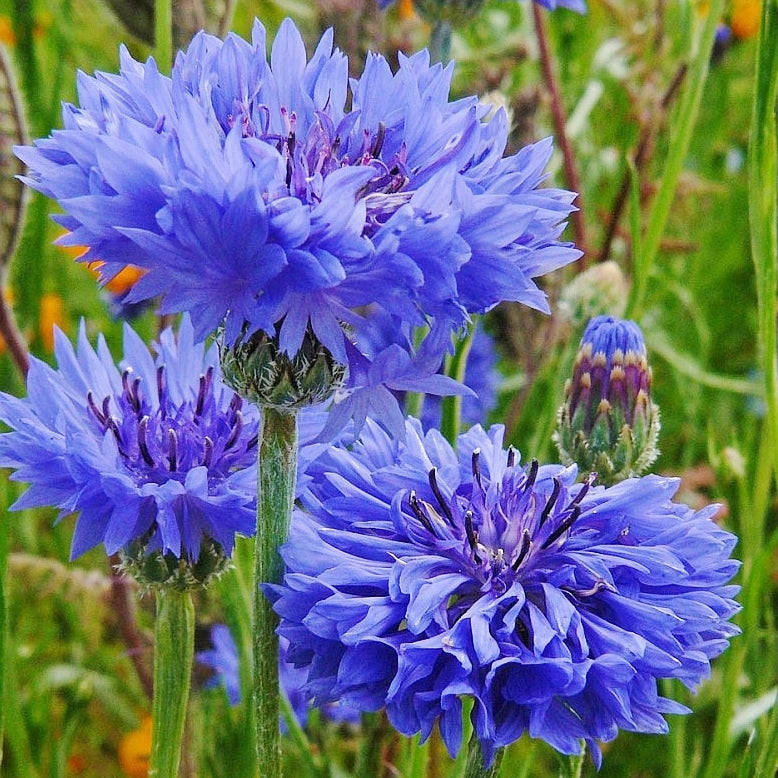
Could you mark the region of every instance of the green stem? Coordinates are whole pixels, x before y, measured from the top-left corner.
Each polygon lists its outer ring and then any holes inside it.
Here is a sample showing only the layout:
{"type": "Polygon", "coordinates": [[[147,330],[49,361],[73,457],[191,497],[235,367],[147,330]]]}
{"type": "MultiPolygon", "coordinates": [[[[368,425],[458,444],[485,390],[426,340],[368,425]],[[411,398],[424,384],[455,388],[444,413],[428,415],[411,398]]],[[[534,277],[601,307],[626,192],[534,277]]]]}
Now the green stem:
{"type": "MultiPolygon", "coordinates": [[[[453,446],[460,431],[461,421],[462,395],[452,395],[443,398],[441,405],[441,432],[453,446]]],[[[457,344],[454,354],[446,358],[445,374],[460,383],[464,383],[467,361],[474,337],[476,324],[472,323],[469,327],[467,334],[457,344]]]]}
{"type": "MultiPolygon", "coordinates": [[[[0,703],[5,699],[6,667],[6,656],[8,621],[6,603],[6,579],[8,540],[10,522],[5,518],[0,523],[0,703]]],[[[0,704],[0,767],[3,761],[3,751],[5,716],[5,704],[0,704]]],[[[4,506],[9,505],[7,479],[3,476],[0,480],[0,503],[4,506]]]]}
{"type": "Polygon", "coordinates": [[[701,33],[696,40],[696,45],[677,112],[671,123],[672,128],[666,160],[658,191],[653,202],[640,253],[633,256],[633,272],[634,280],[627,313],[628,318],[639,319],[643,311],[647,289],[647,281],[657,256],[675,194],[679,177],[682,170],[698,115],[709,67],[710,59],[717,26],[723,12],[724,0],[712,0],[707,10],[707,16],[701,33]]]}
{"type": "Polygon", "coordinates": [[[275,632],[278,620],[269,602],[258,589],[262,583],[280,583],[283,575],[283,563],[277,549],[287,538],[294,498],[297,463],[297,438],[296,411],[264,406],[262,411],[258,472],[257,532],[255,549],[254,606],[254,698],[258,759],[263,778],[279,778],[282,774],[279,722],[280,707],[278,677],[278,638],[275,632]]]}
{"type": "Polygon", "coordinates": [[[473,733],[469,741],[468,746],[467,760],[465,769],[464,778],[497,778],[504,753],[504,748],[498,749],[494,756],[491,766],[487,768],[485,765],[480,743],[475,733],[473,733]]]}
{"type": "Polygon", "coordinates": [[[155,0],[154,29],[155,52],[157,65],[161,72],[167,73],[172,65],[173,55],[173,0],[155,0]]]}
{"type": "Polygon", "coordinates": [[[152,710],[153,727],[151,757],[149,776],[155,778],[177,778],[180,760],[192,668],[194,647],[194,607],[190,592],[171,588],[161,588],[157,593],[157,610],[155,630],[154,687],[152,710]]]}
{"type": "Polygon", "coordinates": [[[778,171],[776,140],[776,101],[778,97],[778,48],[775,44],[778,34],[778,0],[763,0],[757,56],[756,82],[749,148],[749,205],[752,253],[755,267],[758,310],[760,354],[765,383],[766,423],[772,437],[773,466],[775,475],[778,480],[778,365],[776,361],[776,282],[778,278],[778,200],[776,192],[776,178],[778,171]]]}
{"type": "Polygon", "coordinates": [[[446,64],[450,58],[452,31],[452,27],[450,21],[438,19],[433,25],[430,36],[429,47],[430,59],[431,63],[441,63],[446,64]]]}
{"type": "Polygon", "coordinates": [[[559,754],[559,778],[581,778],[583,764],[585,756],[585,750],[580,754],[567,755],[559,754]]]}

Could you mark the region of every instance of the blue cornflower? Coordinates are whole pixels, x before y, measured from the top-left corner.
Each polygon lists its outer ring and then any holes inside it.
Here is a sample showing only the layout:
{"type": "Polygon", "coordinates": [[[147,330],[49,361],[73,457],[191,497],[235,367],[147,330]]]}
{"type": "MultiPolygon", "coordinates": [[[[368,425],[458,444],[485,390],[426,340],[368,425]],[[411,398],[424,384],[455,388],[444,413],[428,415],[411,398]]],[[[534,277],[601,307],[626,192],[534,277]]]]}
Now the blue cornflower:
{"type": "Polygon", "coordinates": [[[224,687],[226,692],[229,704],[234,706],[240,703],[241,695],[239,669],[239,655],[237,646],[228,627],[224,624],[213,624],[210,633],[211,648],[195,653],[195,660],[213,671],[204,684],[206,688],[224,687]]]}
{"type": "Polygon", "coordinates": [[[28,396],[22,399],[0,393],[0,418],[12,431],[0,435],[0,466],[16,469],[11,479],[29,483],[29,489],[11,506],[15,509],[56,506],[62,516],[78,513],[71,548],[72,559],[102,542],[108,554],[139,552],[141,559],[155,555],[175,569],[179,560],[208,567],[211,558],[231,555],[235,534],[252,535],[255,523],[258,412],[222,384],[216,350],[196,343],[190,319],[183,317],[177,340],[170,328],[160,335],[156,360],[129,325],[124,325],[124,358],[117,368],[102,336],[95,349],[90,345],[82,322],[76,351],[61,331],[56,333],[56,370],[33,358],[27,381],[28,396]]]}
{"type": "Polygon", "coordinates": [[[473,698],[472,722],[486,759],[527,732],[566,754],[579,753],[584,740],[599,765],[599,742],[613,739],[619,729],[653,733],[668,731],[662,714],[689,712],[684,706],[658,694],[657,680],[675,677],[691,689],[710,673],[710,660],[722,652],[738,629],[727,621],[739,608],[733,599],[739,587],[728,584],[740,564],[729,557],[737,539],[713,523],[716,506],[697,511],[671,501],[679,482],[652,475],[608,487],[576,482],[576,467],[520,465],[517,451],[503,449],[503,427],[473,428],[459,438],[457,454],[436,429],[425,434],[417,420],[408,420],[405,441],[394,441],[371,422],[351,449],[334,448],[310,464],[308,485],[283,554],[288,569],[282,586],[266,587],[281,618],[279,633],[290,640],[289,660],[309,668],[306,691],[318,705],[337,699],[364,711],[384,708],[398,731],[428,738],[436,721],[451,755],[459,750],[462,737],[462,697],[473,698]]]}
{"type": "MultiPolygon", "coordinates": [[[[233,707],[241,701],[239,652],[234,639],[228,627],[224,624],[213,624],[210,631],[211,648],[195,653],[195,660],[213,671],[205,683],[205,688],[224,687],[229,703],[233,707]]],[[[290,704],[292,710],[300,725],[306,727],[310,706],[307,696],[302,690],[307,677],[307,670],[295,667],[287,659],[288,641],[281,639],[279,647],[279,683],[290,704]]],[[[323,710],[326,717],[332,721],[353,723],[359,720],[359,711],[334,703],[325,706],[323,710]]]]}
{"type": "Polygon", "coordinates": [[[120,74],[78,75],[79,106],[64,106],[64,129],[17,152],[31,169],[26,183],[58,201],[64,213],[55,217],[70,233],[63,241],[89,247],[81,261],[103,260],[103,278],[111,278],[129,262],[147,270],[125,301],[130,302],[161,296],[161,312],[190,311],[197,338],[223,327],[226,346],[260,331],[277,340],[282,352],[293,357],[311,331],[337,362],[350,368],[346,385],[336,397],[337,421],[370,413],[400,431],[403,420],[391,391],[451,392],[452,383],[434,374],[455,330],[504,299],[548,310],[545,296],[532,279],[575,260],[581,252],[559,239],[575,194],[541,186],[553,146],[548,138],[504,159],[508,127],[504,110],[492,114],[473,97],[449,102],[452,66],[431,65],[427,51],[401,58],[396,74],[381,55],[369,54],[362,77],[348,81],[348,62],[325,32],[310,61],[295,25],[287,19],[277,33],[268,63],[265,28],[256,21],[250,44],[232,33],[223,41],[201,31],[176,59],[171,78],[161,75],[152,59],[139,64],[122,48],[120,74]],[[368,358],[362,341],[370,341],[371,320],[361,314],[367,306],[379,307],[396,321],[395,342],[368,358]],[[413,340],[420,327],[428,333],[421,344],[413,340]]]}

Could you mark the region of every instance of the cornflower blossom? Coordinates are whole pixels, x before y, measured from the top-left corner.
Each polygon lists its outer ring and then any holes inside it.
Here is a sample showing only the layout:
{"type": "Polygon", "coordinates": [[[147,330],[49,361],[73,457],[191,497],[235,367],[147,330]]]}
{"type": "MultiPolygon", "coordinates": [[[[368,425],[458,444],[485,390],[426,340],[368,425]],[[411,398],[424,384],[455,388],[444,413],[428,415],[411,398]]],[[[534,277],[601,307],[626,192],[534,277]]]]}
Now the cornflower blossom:
{"type": "Polygon", "coordinates": [[[612,740],[620,729],[649,733],[667,732],[663,714],[689,712],[685,706],[659,695],[657,682],[672,677],[693,689],[710,673],[710,660],[722,652],[739,629],[727,621],[737,610],[737,586],[728,584],[740,564],[729,557],[737,539],[713,523],[716,505],[697,511],[671,500],[679,481],[651,475],[606,487],[595,485],[593,476],[577,484],[575,466],[520,464],[518,451],[503,448],[503,427],[473,428],[458,438],[457,453],[436,429],[425,434],[417,420],[407,420],[405,441],[395,441],[370,421],[351,448],[336,447],[309,464],[307,486],[287,544],[281,550],[288,569],[283,584],[266,588],[281,619],[279,634],[290,641],[288,659],[309,672],[305,689],[316,705],[335,700],[364,711],[385,708],[390,721],[402,734],[428,738],[436,721],[449,752],[455,756],[462,741],[462,697],[473,698],[472,723],[488,764],[496,751],[527,732],[565,754],[579,754],[585,741],[598,767],[601,759],[598,741],[612,740]]]}
{"type": "Polygon", "coordinates": [[[263,331],[291,358],[312,335],[349,374],[336,396],[329,431],[371,414],[398,433],[404,424],[392,390],[443,394],[458,391],[450,380],[434,374],[452,338],[474,313],[482,313],[506,299],[548,311],[546,298],[533,279],[579,258],[580,252],[560,239],[575,194],[542,185],[553,146],[548,138],[505,158],[508,122],[503,109],[492,113],[474,97],[448,101],[453,66],[431,65],[427,51],[401,58],[395,74],[381,55],[369,54],[362,77],[348,81],[348,62],[326,31],[309,61],[298,29],[287,19],[278,30],[268,62],[265,27],[255,21],[250,44],[232,33],[223,41],[201,31],[176,59],[170,79],[160,73],[153,59],[139,64],[122,47],[119,74],[78,75],[79,106],[65,105],[62,130],[16,152],[30,168],[26,183],[58,201],[64,213],[54,217],[70,233],[62,241],[89,247],[80,261],[102,260],[102,278],[110,279],[130,263],[146,271],[124,301],[130,303],[160,296],[162,313],[189,311],[198,339],[222,328],[227,347],[263,331]],[[394,337],[379,353],[368,356],[362,343],[370,342],[371,321],[362,313],[368,306],[381,308],[393,321],[394,337]],[[427,332],[420,345],[413,337],[427,332]]]}
{"type": "Polygon", "coordinates": [[[58,507],[61,517],[78,513],[70,552],[73,559],[102,542],[109,555],[119,552],[134,557],[139,565],[152,558],[162,569],[144,571],[167,578],[184,559],[193,575],[207,575],[232,552],[235,534],[252,535],[255,530],[256,480],[256,452],[258,412],[222,384],[216,350],[195,342],[192,323],[184,316],[176,339],[171,328],[160,334],[156,359],[129,325],[124,325],[124,358],[117,368],[102,336],[94,349],[88,341],[84,324],[80,327],[77,350],[58,329],[55,340],[56,369],[32,357],[27,382],[28,396],[22,399],[0,393],[0,418],[12,431],[0,435],[0,466],[15,469],[11,479],[28,483],[30,488],[11,506],[16,510],[46,506],[58,507]]]}
{"type": "MultiPolygon", "coordinates": [[[[234,706],[240,703],[241,698],[240,679],[240,664],[238,648],[228,627],[224,624],[213,624],[210,631],[211,647],[195,653],[195,660],[213,672],[205,682],[205,688],[224,687],[230,706],[234,706]]],[[[280,685],[300,726],[305,727],[308,720],[310,704],[302,689],[307,676],[307,672],[293,666],[286,658],[289,642],[281,639],[279,649],[279,679],[280,685]]],[[[338,722],[356,722],[359,718],[359,712],[335,703],[324,707],[323,712],[328,719],[338,722]]]]}

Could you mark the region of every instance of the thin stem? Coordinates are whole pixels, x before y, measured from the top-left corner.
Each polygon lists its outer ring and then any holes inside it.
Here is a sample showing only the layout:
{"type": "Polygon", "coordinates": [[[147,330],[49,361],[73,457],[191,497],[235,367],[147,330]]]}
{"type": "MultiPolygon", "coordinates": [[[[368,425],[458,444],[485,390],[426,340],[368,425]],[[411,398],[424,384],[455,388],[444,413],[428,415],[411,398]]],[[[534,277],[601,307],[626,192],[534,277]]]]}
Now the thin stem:
{"type": "Polygon", "coordinates": [[[494,756],[492,763],[489,767],[486,767],[480,743],[474,732],[469,740],[468,747],[467,759],[464,778],[497,778],[500,770],[500,766],[504,753],[504,748],[498,749],[494,756]]]}
{"type": "MultiPolygon", "coordinates": [[[[451,395],[443,398],[441,405],[441,432],[450,443],[454,444],[460,431],[461,421],[462,395],[451,395]]],[[[446,358],[446,375],[460,383],[464,383],[467,361],[475,333],[475,324],[471,324],[465,337],[458,342],[454,355],[446,358]]]]}
{"type": "Polygon", "coordinates": [[[433,64],[439,62],[445,65],[450,58],[452,31],[452,27],[450,21],[438,19],[434,24],[431,31],[429,44],[430,60],[433,64]]]}
{"type": "Polygon", "coordinates": [[[154,27],[155,55],[158,68],[164,73],[168,72],[172,64],[173,54],[173,0],[155,0],[154,27]]]}
{"type": "Polygon", "coordinates": [[[237,0],[226,0],[225,8],[219,23],[219,37],[225,37],[231,28],[236,8],[237,8],[237,0]]]}
{"type": "Polygon", "coordinates": [[[278,638],[275,631],[278,619],[270,603],[259,590],[263,583],[280,583],[283,575],[283,563],[277,549],[287,539],[294,498],[297,463],[297,435],[296,412],[265,406],[262,411],[258,472],[257,532],[255,549],[254,606],[254,699],[258,758],[263,778],[279,778],[282,774],[279,722],[280,707],[278,677],[278,638]]]}
{"type": "MultiPolygon", "coordinates": [[[[5,656],[6,652],[8,623],[6,600],[6,575],[8,546],[10,523],[7,519],[0,522],[0,669],[0,703],[5,699],[5,669],[6,665],[5,656]]],[[[5,704],[0,704],[0,766],[3,761],[3,751],[5,716],[5,704]]],[[[0,504],[9,505],[7,483],[5,476],[0,479],[0,504]]]]}
{"type": "Polygon", "coordinates": [[[679,177],[684,163],[698,115],[704,87],[706,81],[717,24],[723,13],[724,0],[712,0],[707,9],[707,16],[701,33],[696,40],[696,49],[689,66],[688,75],[681,96],[677,113],[673,119],[668,151],[658,190],[652,205],[640,253],[633,256],[633,274],[634,280],[627,311],[628,318],[640,319],[645,302],[648,278],[655,262],[675,194],[679,177]]]}
{"type": "Polygon", "coordinates": [[[581,188],[581,182],[574,153],[566,131],[566,119],[550,46],[543,11],[538,3],[532,2],[533,17],[539,49],[542,72],[551,100],[551,109],[555,138],[563,156],[563,168],[567,188],[577,194],[577,210],[572,213],[571,220],[574,243],[585,253],[580,262],[580,268],[585,270],[587,259],[587,239],[581,188]]]}
{"type": "Polygon", "coordinates": [[[19,331],[12,309],[5,294],[6,285],[5,281],[6,272],[1,272],[0,277],[0,334],[5,341],[9,354],[22,377],[26,377],[29,367],[29,360],[26,342],[19,331]]]}
{"type": "Polygon", "coordinates": [[[177,778],[180,762],[193,660],[194,646],[194,607],[190,592],[165,587],[157,592],[157,612],[155,630],[154,690],[152,709],[152,745],[149,778],[177,778]]]}
{"type": "Polygon", "coordinates": [[[613,240],[617,232],[631,188],[631,181],[633,173],[640,173],[644,167],[649,157],[652,144],[653,135],[664,123],[667,112],[679,90],[687,71],[686,63],[680,65],[675,74],[660,103],[661,112],[659,120],[644,124],[640,133],[633,160],[634,169],[629,165],[625,171],[618,191],[610,211],[610,216],[602,246],[597,260],[604,263],[609,257],[613,240]]]}
{"type": "Polygon", "coordinates": [[[778,32],[778,0],[764,0],[762,7],[749,152],[749,210],[752,253],[755,267],[759,326],[758,330],[759,350],[765,383],[766,423],[772,437],[773,464],[775,476],[778,480],[778,364],[776,360],[776,288],[778,277],[778,198],[776,194],[776,177],[778,173],[778,158],[776,116],[776,101],[778,97],[778,48],[775,43],[778,32]]]}
{"type": "Polygon", "coordinates": [[[127,648],[127,653],[135,669],[140,683],[149,700],[153,698],[153,678],[148,665],[144,658],[148,653],[149,646],[138,628],[133,598],[129,580],[116,570],[116,566],[119,561],[118,556],[109,559],[111,567],[111,603],[117,619],[117,623],[123,640],[127,648]]]}

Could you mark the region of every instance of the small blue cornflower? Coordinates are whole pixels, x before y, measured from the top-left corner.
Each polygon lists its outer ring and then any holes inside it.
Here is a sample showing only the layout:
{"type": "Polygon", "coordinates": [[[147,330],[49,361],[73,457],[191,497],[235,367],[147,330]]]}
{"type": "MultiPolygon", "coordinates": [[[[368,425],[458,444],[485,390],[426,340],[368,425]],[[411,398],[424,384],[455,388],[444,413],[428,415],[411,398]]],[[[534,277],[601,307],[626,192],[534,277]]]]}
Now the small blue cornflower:
{"type": "Polygon", "coordinates": [[[287,544],[281,549],[287,568],[283,584],[266,588],[281,619],[279,633],[290,641],[287,659],[309,670],[305,690],[317,705],[336,699],[363,711],[385,708],[390,721],[402,734],[429,737],[436,722],[451,755],[458,753],[462,738],[462,697],[473,698],[472,723],[486,759],[527,732],[565,754],[579,754],[585,741],[599,766],[599,742],[612,740],[620,729],[649,733],[667,732],[663,714],[689,712],[685,706],[659,695],[658,680],[673,677],[692,689],[710,673],[710,660],[722,652],[739,629],[727,621],[739,608],[733,598],[739,588],[729,583],[740,564],[729,557],[737,539],[714,523],[715,506],[696,511],[671,500],[679,481],[651,475],[606,487],[595,485],[593,476],[578,484],[575,466],[520,464],[517,451],[503,448],[503,427],[473,428],[459,438],[456,452],[436,429],[424,433],[417,420],[407,420],[405,441],[394,440],[370,422],[351,448],[336,447],[309,464],[307,486],[287,544]]]}
{"type": "Polygon", "coordinates": [[[553,146],[548,138],[504,158],[509,126],[504,110],[492,113],[474,97],[449,101],[453,66],[431,65],[427,51],[401,57],[395,73],[382,55],[369,54],[362,77],[349,80],[347,59],[333,44],[332,30],[325,33],[309,61],[297,27],[288,19],[281,24],[268,59],[265,28],[256,21],[250,43],[232,33],[223,41],[201,31],[176,59],[171,77],[162,76],[152,58],[139,64],[122,47],[119,74],[78,75],[79,106],[64,106],[64,128],[16,153],[29,165],[28,184],[58,201],[64,213],[54,217],[69,233],[62,241],[89,247],[80,261],[101,260],[104,280],[131,263],[146,271],[125,300],[129,303],[160,296],[162,313],[189,311],[198,339],[220,329],[227,347],[264,332],[291,358],[311,334],[349,374],[335,399],[331,426],[372,415],[399,432],[404,423],[392,391],[451,393],[453,383],[435,374],[454,332],[504,299],[548,311],[546,298],[533,279],[577,259],[581,252],[560,239],[575,194],[542,185],[553,146]],[[395,321],[395,339],[377,354],[366,354],[372,322],[363,312],[377,306],[395,321]]]}
{"type": "MultiPolygon", "coordinates": [[[[12,429],[0,436],[0,466],[16,470],[10,478],[30,484],[12,509],[55,506],[62,516],[78,513],[71,548],[72,559],[102,542],[107,553],[139,554],[138,564],[154,556],[156,564],[176,569],[181,559],[192,569],[205,565],[204,575],[211,571],[211,562],[231,555],[236,534],[253,535],[255,523],[258,412],[221,383],[216,349],[196,342],[189,318],[184,316],[176,339],[171,328],[160,334],[156,359],[129,325],[124,325],[124,356],[118,368],[101,335],[95,350],[89,342],[82,322],[76,350],[59,330],[55,342],[56,369],[32,357],[27,382],[28,397],[20,398],[0,393],[0,419],[12,429]]],[[[163,568],[153,572],[166,578],[163,568]]]]}

